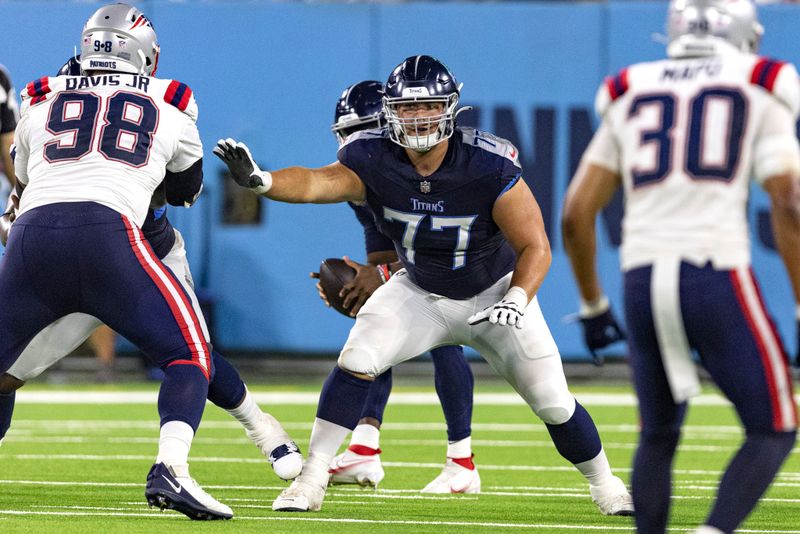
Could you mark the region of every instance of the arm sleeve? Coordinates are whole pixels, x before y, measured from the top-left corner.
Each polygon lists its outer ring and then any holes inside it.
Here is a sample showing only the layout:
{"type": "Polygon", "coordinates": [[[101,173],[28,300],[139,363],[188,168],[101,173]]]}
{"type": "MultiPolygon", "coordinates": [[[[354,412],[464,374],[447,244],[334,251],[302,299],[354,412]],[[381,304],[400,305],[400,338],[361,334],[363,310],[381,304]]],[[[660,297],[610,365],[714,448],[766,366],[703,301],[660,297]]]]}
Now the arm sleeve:
{"type": "Polygon", "coordinates": [[[203,181],[202,158],[183,171],[174,173],[169,171],[166,172],[164,180],[164,191],[166,202],[174,206],[190,207],[198,198],[203,186],[203,181]]]}
{"type": "Polygon", "coordinates": [[[621,174],[620,150],[619,145],[614,135],[608,119],[604,119],[594,135],[582,158],[583,162],[597,165],[615,173],[621,174]]]}
{"type": "Polygon", "coordinates": [[[784,174],[800,174],[800,147],[795,131],[795,124],[792,111],[774,99],[771,99],[761,117],[761,124],[755,138],[753,150],[753,174],[756,181],[761,184],[771,177],[784,174]]]}

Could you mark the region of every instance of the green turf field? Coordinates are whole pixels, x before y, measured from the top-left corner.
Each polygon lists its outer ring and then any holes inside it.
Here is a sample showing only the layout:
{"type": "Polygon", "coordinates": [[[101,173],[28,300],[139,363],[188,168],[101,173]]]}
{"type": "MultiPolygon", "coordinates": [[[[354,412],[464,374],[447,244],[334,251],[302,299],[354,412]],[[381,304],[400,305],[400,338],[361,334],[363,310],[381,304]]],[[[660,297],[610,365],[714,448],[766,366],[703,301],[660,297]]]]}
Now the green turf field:
{"type": "MultiPolygon", "coordinates": [[[[322,512],[306,514],[279,514],[271,511],[271,501],[286,484],[277,478],[234,420],[210,405],[192,450],[191,473],[205,489],[234,510],[235,519],[225,522],[193,522],[178,513],[147,508],[143,497],[144,479],[156,452],[158,430],[156,406],[146,398],[156,391],[153,385],[143,386],[135,404],[93,399],[93,404],[61,404],[20,400],[12,429],[0,450],[0,532],[104,533],[203,532],[477,532],[529,530],[539,532],[631,532],[632,518],[602,517],[591,501],[583,479],[555,452],[545,429],[524,405],[512,401],[505,388],[477,389],[473,429],[473,446],[484,489],[480,496],[424,496],[416,492],[437,474],[444,460],[445,436],[442,413],[429,390],[410,404],[416,390],[397,388],[395,393],[405,393],[407,399],[389,403],[381,444],[386,478],[378,491],[340,485],[329,490],[322,512]]],[[[676,466],[672,532],[685,532],[700,523],[704,517],[721,470],[742,437],[730,407],[711,401],[691,408],[676,466]]],[[[622,387],[572,388],[596,420],[609,457],[617,473],[627,482],[637,436],[637,416],[627,388],[622,387]]],[[[758,509],[744,526],[742,532],[800,533],[800,460],[795,452],[758,509]]],[[[315,408],[308,386],[297,390],[296,404],[262,405],[279,418],[302,448],[306,447],[315,408]]],[[[89,388],[58,389],[62,401],[89,388]]],[[[137,392],[137,388],[102,388],[107,393],[137,392]]],[[[31,388],[36,395],[46,396],[52,389],[31,388]]],[[[254,392],[262,394],[279,390],[255,387],[254,392]]]]}

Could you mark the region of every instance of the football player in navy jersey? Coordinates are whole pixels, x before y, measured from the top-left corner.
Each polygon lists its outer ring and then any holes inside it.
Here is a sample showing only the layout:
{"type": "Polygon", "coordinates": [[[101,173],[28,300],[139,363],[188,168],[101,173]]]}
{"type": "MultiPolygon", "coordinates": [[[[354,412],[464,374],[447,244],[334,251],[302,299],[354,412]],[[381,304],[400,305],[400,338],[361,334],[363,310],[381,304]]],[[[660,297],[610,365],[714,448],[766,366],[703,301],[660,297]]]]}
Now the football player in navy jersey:
{"type": "MultiPolygon", "coordinates": [[[[422,493],[478,493],[480,489],[480,476],[472,459],[471,436],[472,399],[474,378],[460,346],[446,346],[430,350],[435,372],[435,385],[447,423],[448,442],[445,467],[437,477],[422,489],[422,493]]],[[[385,475],[380,460],[379,439],[384,410],[392,387],[392,374],[390,369],[375,379],[371,386],[357,426],[354,430],[348,449],[335,457],[331,466],[331,483],[353,483],[376,486],[385,475]]],[[[378,231],[372,211],[368,206],[350,202],[350,206],[363,227],[367,254],[367,265],[361,265],[345,257],[345,261],[357,271],[356,278],[343,289],[346,304],[354,316],[377,288],[388,281],[398,259],[392,241],[378,231]]],[[[349,135],[361,130],[385,127],[382,102],[383,86],[379,81],[363,81],[348,87],[337,101],[332,129],[341,147],[349,135]]],[[[327,303],[326,296],[318,283],[321,298],[327,303]]],[[[312,273],[312,277],[318,278],[318,273],[312,273]]]]}
{"type": "Polygon", "coordinates": [[[473,347],[513,386],[545,424],[559,453],[587,478],[592,498],[604,514],[632,515],[632,500],[623,482],[612,474],[595,425],[588,413],[568,390],[559,353],[535,297],[551,262],[550,250],[540,211],[522,175],[516,148],[503,138],[455,125],[460,88],[451,72],[435,58],[422,55],[407,58],[393,70],[384,87],[384,108],[389,128],[357,132],[338,150],[338,162],[319,169],[292,167],[271,173],[258,169],[245,145],[230,139],[220,141],[214,151],[228,166],[236,182],[260,194],[279,201],[326,203],[344,201],[365,202],[372,208],[379,230],[392,239],[403,267],[373,294],[360,311],[335,368],[324,383],[302,474],[273,502],[274,511],[320,510],[329,478],[328,467],[341,442],[357,424],[371,381],[394,365],[438,346],[459,344],[473,347]]]}

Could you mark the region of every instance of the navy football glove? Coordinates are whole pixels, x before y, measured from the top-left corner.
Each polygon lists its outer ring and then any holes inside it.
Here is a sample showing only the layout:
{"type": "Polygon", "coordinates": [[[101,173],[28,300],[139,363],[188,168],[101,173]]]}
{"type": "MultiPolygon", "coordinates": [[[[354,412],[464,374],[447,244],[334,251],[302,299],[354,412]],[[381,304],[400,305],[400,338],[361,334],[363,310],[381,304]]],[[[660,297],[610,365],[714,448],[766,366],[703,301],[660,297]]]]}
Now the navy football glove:
{"type": "Polygon", "coordinates": [[[261,171],[253,159],[248,148],[244,143],[229,138],[225,140],[219,140],[213,151],[227,166],[234,180],[238,185],[252,190],[258,194],[264,194],[269,190],[272,184],[272,177],[269,172],[261,171]]]}
{"type": "Polygon", "coordinates": [[[604,358],[598,351],[616,342],[625,340],[626,336],[618,324],[607,302],[604,310],[594,315],[584,315],[579,318],[583,329],[585,344],[589,350],[595,364],[599,366],[604,363],[604,358]]]}

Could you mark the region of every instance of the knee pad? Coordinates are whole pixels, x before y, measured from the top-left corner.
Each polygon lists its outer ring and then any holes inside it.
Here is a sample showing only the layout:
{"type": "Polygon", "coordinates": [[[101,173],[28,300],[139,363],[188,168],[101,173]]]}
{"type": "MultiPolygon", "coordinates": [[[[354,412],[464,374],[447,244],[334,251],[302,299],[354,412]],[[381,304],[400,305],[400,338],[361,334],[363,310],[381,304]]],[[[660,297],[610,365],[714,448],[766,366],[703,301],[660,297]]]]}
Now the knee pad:
{"type": "Polygon", "coordinates": [[[542,381],[528,388],[523,395],[525,399],[539,418],[548,425],[559,425],[565,423],[571,418],[575,410],[576,402],[569,390],[565,388],[563,380],[542,381]]]}
{"type": "Polygon", "coordinates": [[[345,371],[366,375],[374,378],[383,373],[386,369],[378,364],[378,359],[374,353],[368,350],[362,348],[352,347],[345,347],[341,352],[337,362],[338,366],[345,371]]]}

